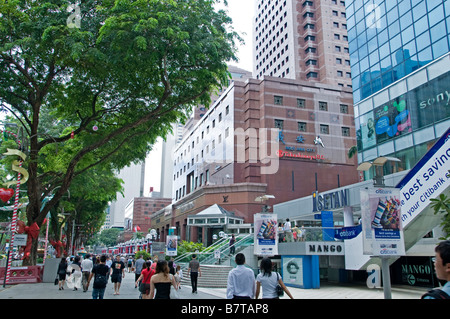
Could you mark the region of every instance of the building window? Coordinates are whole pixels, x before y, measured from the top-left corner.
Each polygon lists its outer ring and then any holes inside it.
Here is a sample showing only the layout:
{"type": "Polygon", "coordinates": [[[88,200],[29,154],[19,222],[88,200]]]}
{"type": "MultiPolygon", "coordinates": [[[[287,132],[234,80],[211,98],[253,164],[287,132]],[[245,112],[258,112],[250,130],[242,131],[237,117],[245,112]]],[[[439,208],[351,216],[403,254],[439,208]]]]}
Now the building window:
{"type": "Polygon", "coordinates": [[[277,129],[283,130],[283,125],[284,121],[279,119],[275,119],[274,122],[274,124],[275,128],[279,128],[277,129]]]}
{"type": "Polygon", "coordinates": [[[350,135],[350,128],[348,127],[342,127],[342,136],[349,137],[350,135]]]}
{"type": "Polygon", "coordinates": [[[311,72],[307,73],[306,77],[309,78],[316,78],[318,77],[318,73],[316,72],[311,72]]]}
{"type": "Polygon", "coordinates": [[[306,102],[305,99],[299,99],[298,97],[297,102],[297,107],[300,108],[304,108],[306,107],[305,102],[306,102]]]}
{"type": "Polygon", "coordinates": [[[348,105],[341,104],[340,107],[340,113],[344,114],[348,114],[348,105]]]}
{"type": "Polygon", "coordinates": [[[281,96],[274,96],[274,104],[277,105],[283,105],[283,97],[281,96]]]}
{"type": "Polygon", "coordinates": [[[305,132],[307,131],[307,123],[305,122],[298,122],[298,131],[305,132]]]}
{"type": "Polygon", "coordinates": [[[304,39],[305,42],[310,41],[315,41],[315,36],[311,35],[307,35],[304,39]]]}
{"type": "Polygon", "coordinates": [[[328,125],[320,124],[320,133],[323,134],[329,134],[329,127],[328,125]]]}
{"type": "Polygon", "coordinates": [[[317,65],[317,60],[311,59],[310,59],[306,61],[306,65],[308,66],[309,65],[317,65]]]}
{"type": "Polygon", "coordinates": [[[328,111],[327,102],[325,102],[319,101],[319,110],[322,111],[328,111]]]}
{"type": "Polygon", "coordinates": [[[316,53],[317,49],[316,51],[316,48],[312,47],[308,47],[305,51],[305,53],[308,53],[306,54],[311,53],[316,53]]]}

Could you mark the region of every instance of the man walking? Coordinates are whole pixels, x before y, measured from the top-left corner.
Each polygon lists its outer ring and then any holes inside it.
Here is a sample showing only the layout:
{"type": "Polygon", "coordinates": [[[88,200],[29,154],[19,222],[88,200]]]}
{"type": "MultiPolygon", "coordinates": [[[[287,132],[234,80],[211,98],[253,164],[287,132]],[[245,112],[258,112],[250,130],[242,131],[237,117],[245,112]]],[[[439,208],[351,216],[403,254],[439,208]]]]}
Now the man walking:
{"type": "Polygon", "coordinates": [[[192,293],[197,293],[197,283],[199,275],[201,278],[201,273],[200,264],[198,260],[196,258],[196,254],[192,255],[192,260],[189,262],[188,271],[190,274],[192,290],[192,293]]]}
{"type": "Polygon", "coordinates": [[[229,272],[227,284],[227,299],[250,299],[254,298],[256,289],[255,282],[255,276],[252,270],[245,266],[245,258],[244,254],[238,253],[235,258],[237,266],[229,272]]]}
{"type": "Polygon", "coordinates": [[[89,277],[93,268],[93,263],[91,259],[89,258],[91,257],[90,254],[86,254],[86,255],[81,264],[82,274],[82,280],[83,292],[86,292],[88,289],[88,283],[89,277]]]}
{"type": "Polygon", "coordinates": [[[283,229],[285,233],[286,242],[293,242],[293,236],[292,232],[291,225],[289,218],[287,218],[285,223],[283,229]]]}
{"type": "Polygon", "coordinates": [[[100,263],[94,266],[90,275],[87,282],[88,287],[90,282],[93,276],[94,277],[93,290],[92,295],[93,299],[103,299],[107,283],[107,276],[109,272],[109,268],[106,264],[106,256],[103,254],[100,258],[100,263]]]}
{"type": "Polygon", "coordinates": [[[145,263],[145,261],[143,257],[143,254],[141,254],[137,261],[136,259],[135,266],[135,283],[140,276],[143,268],[143,266],[145,263]]]}
{"type": "Polygon", "coordinates": [[[421,297],[424,299],[450,299],[450,240],[445,240],[438,244],[435,250],[434,266],[436,273],[436,277],[441,281],[446,282],[441,289],[437,288],[429,291],[421,297]]]}
{"type": "Polygon", "coordinates": [[[117,254],[116,259],[112,264],[111,267],[111,280],[114,284],[114,295],[119,295],[120,288],[122,280],[125,276],[125,266],[124,262],[120,260],[120,256],[118,255],[117,254]]]}

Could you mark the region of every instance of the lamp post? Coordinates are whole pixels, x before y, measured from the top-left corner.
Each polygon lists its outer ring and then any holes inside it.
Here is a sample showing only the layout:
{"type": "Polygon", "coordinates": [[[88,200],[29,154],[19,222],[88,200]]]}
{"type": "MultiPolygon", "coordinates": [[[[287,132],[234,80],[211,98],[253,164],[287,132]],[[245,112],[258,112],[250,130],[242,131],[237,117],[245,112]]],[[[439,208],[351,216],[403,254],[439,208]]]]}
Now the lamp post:
{"type": "MultiPolygon", "coordinates": [[[[268,200],[276,197],[273,195],[262,195],[255,198],[256,203],[257,202],[261,202],[264,203],[268,200]]],[[[265,204],[264,205],[262,209],[262,213],[268,213],[268,211],[270,208],[271,207],[265,204]]]]}
{"type": "MultiPolygon", "coordinates": [[[[376,187],[386,187],[384,181],[384,174],[383,170],[385,163],[389,161],[396,162],[400,162],[399,158],[382,156],[378,157],[371,162],[364,162],[360,164],[357,168],[358,171],[367,171],[374,166],[374,170],[373,185],[376,187]]],[[[382,268],[382,273],[383,287],[384,295],[385,299],[392,299],[389,263],[389,257],[385,256],[381,256],[382,268]]]]}

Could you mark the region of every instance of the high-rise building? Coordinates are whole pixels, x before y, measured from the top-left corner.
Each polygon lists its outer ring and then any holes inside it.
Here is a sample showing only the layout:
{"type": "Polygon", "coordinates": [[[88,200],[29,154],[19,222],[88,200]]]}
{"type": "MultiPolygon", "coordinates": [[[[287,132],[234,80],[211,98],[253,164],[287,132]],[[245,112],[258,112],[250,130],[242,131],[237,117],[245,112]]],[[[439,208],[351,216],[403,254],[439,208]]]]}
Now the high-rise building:
{"type": "Polygon", "coordinates": [[[270,76],[311,81],[347,87],[351,87],[351,81],[349,51],[347,36],[347,26],[345,6],[345,1],[331,0],[256,0],[256,15],[253,22],[254,28],[254,52],[253,77],[260,79],[265,75],[270,76]]]}
{"type": "MultiPolygon", "coordinates": [[[[350,56],[352,72],[355,125],[357,136],[358,162],[369,161],[379,156],[393,156],[402,160],[396,170],[411,169],[450,125],[450,110],[448,106],[447,92],[450,75],[449,45],[450,31],[450,2],[441,0],[427,1],[408,0],[398,1],[393,0],[367,1],[354,0],[347,2],[346,10],[347,14],[350,56]]],[[[392,172],[388,166],[386,173],[392,172]]]]}
{"type": "Polygon", "coordinates": [[[450,1],[436,0],[431,1],[407,0],[400,1],[394,0],[384,0],[370,1],[347,1],[346,9],[350,56],[354,95],[354,102],[357,103],[436,59],[449,51],[450,15],[450,1]]]}

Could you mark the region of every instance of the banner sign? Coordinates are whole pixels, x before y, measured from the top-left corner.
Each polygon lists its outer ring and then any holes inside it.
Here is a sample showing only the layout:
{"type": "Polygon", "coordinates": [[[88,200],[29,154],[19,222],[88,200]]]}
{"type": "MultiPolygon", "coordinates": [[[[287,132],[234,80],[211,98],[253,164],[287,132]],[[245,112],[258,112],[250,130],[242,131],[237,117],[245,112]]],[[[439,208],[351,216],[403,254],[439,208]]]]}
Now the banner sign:
{"type": "Polygon", "coordinates": [[[177,236],[175,235],[168,235],[166,239],[166,255],[169,256],[177,256],[177,236]]]}
{"type": "Polygon", "coordinates": [[[360,234],[362,230],[362,226],[361,224],[356,226],[345,227],[338,229],[335,230],[335,233],[334,238],[338,240],[343,240],[350,239],[354,238],[360,234]]]}
{"type": "Polygon", "coordinates": [[[380,256],[394,256],[405,255],[405,250],[401,217],[400,190],[396,188],[374,188],[370,189],[361,189],[361,196],[362,225],[363,241],[363,253],[367,255],[380,256]]]}
{"type": "Polygon", "coordinates": [[[449,172],[450,168],[450,127],[442,136],[403,179],[399,183],[396,187],[401,189],[401,197],[402,213],[401,217],[404,228],[425,208],[430,204],[430,199],[435,198],[449,186],[450,176],[449,172]]]}
{"type": "Polygon", "coordinates": [[[254,231],[255,237],[254,244],[254,254],[257,255],[273,256],[278,254],[278,237],[277,214],[254,214],[254,231]]]}

